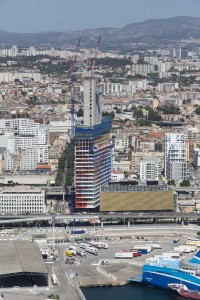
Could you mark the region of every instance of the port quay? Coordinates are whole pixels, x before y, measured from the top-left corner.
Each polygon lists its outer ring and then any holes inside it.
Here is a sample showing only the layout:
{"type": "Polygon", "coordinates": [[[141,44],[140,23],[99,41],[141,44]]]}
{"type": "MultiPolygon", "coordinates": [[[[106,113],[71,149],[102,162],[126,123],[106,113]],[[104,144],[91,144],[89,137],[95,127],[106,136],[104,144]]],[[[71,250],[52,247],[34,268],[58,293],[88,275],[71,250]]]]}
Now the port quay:
{"type": "MultiPolygon", "coordinates": [[[[33,241],[37,243],[44,259],[45,263],[44,272],[46,272],[48,279],[48,284],[45,286],[39,284],[33,288],[21,288],[18,286],[2,289],[5,299],[20,299],[22,295],[28,299],[36,299],[36,295],[41,295],[42,299],[47,299],[50,294],[59,295],[60,299],[68,299],[72,300],[85,299],[81,289],[85,287],[110,286],[118,286],[128,284],[128,279],[141,274],[143,266],[147,260],[155,256],[164,255],[167,257],[177,255],[176,248],[187,244],[188,240],[197,240],[199,229],[198,225],[194,224],[183,225],[176,223],[131,225],[127,222],[123,225],[118,226],[114,225],[104,226],[97,225],[79,227],[56,227],[53,223],[51,227],[42,227],[38,225],[37,227],[24,226],[25,222],[31,222],[32,216],[27,217],[21,216],[21,218],[0,220],[5,222],[5,229],[1,230],[0,240],[5,243],[0,243],[0,247],[7,242],[8,248],[13,251],[11,243],[18,247],[21,242],[25,250],[27,242],[33,241]],[[130,251],[136,249],[149,249],[140,256],[128,257],[130,251]],[[23,226],[17,229],[6,229],[6,222],[20,222],[23,226]],[[85,248],[84,244],[90,245],[92,248],[96,247],[98,256],[85,248]],[[98,248],[98,243],[104,246],[98,248]]],[[[182,258],[189,259],[194,255],[194,252],[183,253],[179,252],[182,258]]],[[[51,216],[40,216],[39,220],[51,218],[51,216]]],[[[88,215],[87,219],[100,217],[96,215],[88,215]]],[[[62,220],[63,215],[59,215],[54,217],[62,220]]],[[[79,215],[79,219],[87,216],[79,215]]],[[[73,218],[78,218],[78,215],[73,215],[73,218]]],[[[196,245],[194,250],[198,250],[198,245],[196,245]]],[[[23,252],[24,261],[27,258],[23,252]]],[[[67,218],[72,218],[72,216],[67,216],[67,218]]],[[[5,254],[1,254],[2,259],[5,254]]],[[[35,257],[33,254],[33,263],[34,261],[35,257]]]]}

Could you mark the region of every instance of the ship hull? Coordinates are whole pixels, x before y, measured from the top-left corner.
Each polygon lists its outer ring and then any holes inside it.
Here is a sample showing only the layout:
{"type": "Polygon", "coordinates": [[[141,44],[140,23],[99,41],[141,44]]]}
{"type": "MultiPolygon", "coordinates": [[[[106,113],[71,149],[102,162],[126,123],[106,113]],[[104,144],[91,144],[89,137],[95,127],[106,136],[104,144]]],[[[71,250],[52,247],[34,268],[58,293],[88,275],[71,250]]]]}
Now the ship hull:
{"type": "Polygon", "coordinates": [[[200,291],[200,279],[198,278],[189,278],[184,280],[183,278],[176,276],[172,276],[169,274],[164,275],[162,274],[157,273],[155,272],[145,271],[143,272],[142,281],[143,283],[149,286],[153,286],[165,289],[168,289],[168,284],[175,283],[173,284],[178,284],[181,282],[186,285],[188,289],[193,290],[200,291]]]}

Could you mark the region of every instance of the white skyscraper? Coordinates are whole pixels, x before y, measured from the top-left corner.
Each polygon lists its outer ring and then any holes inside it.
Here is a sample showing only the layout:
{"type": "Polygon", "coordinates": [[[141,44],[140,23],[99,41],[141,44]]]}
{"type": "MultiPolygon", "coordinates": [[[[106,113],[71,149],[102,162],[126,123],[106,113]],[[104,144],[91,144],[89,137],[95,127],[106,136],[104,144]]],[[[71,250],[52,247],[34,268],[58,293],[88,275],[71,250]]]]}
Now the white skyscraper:
{"type": "Polygon", "coordinates": [[[96,91],[96,78],[94,77],[86,77],[84,80],[84,126],[88,126],[91,127],[95,125],[96,124],[100,124],[101,122],[102,115],[101,104],[101,95],[99,95],[96,91]]]}
{"type": "Polygon", "coordinates": [[[176,133],[166,133],[165,136],[165,177],[179,181],[184,179],[187,175],[187,174],[186,151],[184,134],[176,133]]]}

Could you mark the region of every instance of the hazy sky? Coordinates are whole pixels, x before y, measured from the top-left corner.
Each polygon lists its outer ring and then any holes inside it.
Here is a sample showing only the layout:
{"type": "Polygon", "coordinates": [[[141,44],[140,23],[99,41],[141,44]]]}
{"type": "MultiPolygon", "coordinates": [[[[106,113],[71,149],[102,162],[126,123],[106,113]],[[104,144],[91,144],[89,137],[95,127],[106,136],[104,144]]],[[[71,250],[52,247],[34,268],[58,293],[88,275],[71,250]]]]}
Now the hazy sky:
{"type": "Polygon", "coordinates": [[[166,18],[176,16],[200,16],[200,0],[0,0],[0,29],[8,31],[19,32],[59,31],[63,31],[83,29],[103,27],[122,27],[127,24],[154,18],[166,18]]]}

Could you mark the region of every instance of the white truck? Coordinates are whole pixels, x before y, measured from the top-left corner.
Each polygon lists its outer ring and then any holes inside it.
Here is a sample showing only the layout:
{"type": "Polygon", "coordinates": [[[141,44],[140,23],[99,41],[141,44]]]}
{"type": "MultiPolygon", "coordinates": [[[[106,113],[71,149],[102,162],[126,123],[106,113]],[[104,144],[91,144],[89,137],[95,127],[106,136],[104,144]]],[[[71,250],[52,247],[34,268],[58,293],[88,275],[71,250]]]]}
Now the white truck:
{"type": "Polygon", "coordinates": [[[80,248],[87,249],[85,248],[90,247],[90,245],[86,243],[80,243],[80,248]]]}
{"type": "Polygon", "coordinates": [[[85,250],[86,252],[96,255],[98,255],[98,250],[96,248],[92,247],[86,247],[85,250]]]}
{"type": "Polygon", "coordinates": [[[52,279],[53,285],[57,285],[57,278],[56,274],[52,274],[52,279]]]}

